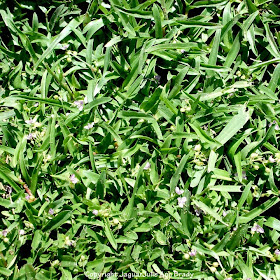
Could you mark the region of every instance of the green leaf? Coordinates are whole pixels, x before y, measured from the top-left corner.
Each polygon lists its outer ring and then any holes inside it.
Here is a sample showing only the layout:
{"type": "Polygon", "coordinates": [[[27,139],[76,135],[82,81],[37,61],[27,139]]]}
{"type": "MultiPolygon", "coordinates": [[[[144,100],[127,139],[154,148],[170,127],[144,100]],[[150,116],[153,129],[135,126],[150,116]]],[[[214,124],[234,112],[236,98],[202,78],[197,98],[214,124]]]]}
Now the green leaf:
{"type": "Polygon", "coordinates": [[[246,112],[246,111],[244,106],[243,108],[239,110],[238,114],[233,117],[232,118],[220,133],[215,139],[215,140],[223,145],[227,142],[246,124],[249,119],[252,112],[250,110],[246,112]]]}
{"type": "Polygon", "coordinates": [[[269,217],[267,221],[264,224],[269,227],[278,231],[280,231],[280,221],[277,219],[273,217],[269,217]]]}
{"type": "Polygon", "coordinates": [[[227,226],[229,226],[223,221],[222,217],[221,217],[213,210],[201,201],[195,200],[193,200],[193,203],[198,207],[203,210],[203,211],[211,216],[215,219],[219,221],[223,224],[227,226]]]}
{"type": "Polygon", "coordinates": [[[268,200],[262,204],[253,209],[248,213],[242,216],[240,216],[239,221],[241,223],[247,223],[254,219],[255,218],[259,216],[266,211],[272,207],[280,201],[280,199],[277,197],[275,197],[268,200]]]}
{"type": "Polygon", "coordinates": [[[65,211],[61,211],[58,215],[53,218],[43,227],[43,231],[45,232],[47,231],[51,231],[55,229],[56,229],[62,225],[68,220],[70,219],[72,215],[72,211],[68,210],[63,210],[65,211]]]}
{"type": "Polygon", "coordinates": [[[104,222],[104,228],[105,234],[113,248],[116,250],[117,250],[117,243],[110,228],[110,225],[108,219],[105,219],[104,222]]]}
{"type": "Polygon", "coordinates": [[[159,9],[158,5],[154,4],[152,9],[155,22],[155,32],[156,38],[162,38],[163,36],[162,28],[161,21],[162,23],[159,11],[160,7],[159,9]]]}
{"type": "Polygon", "coordinates": [[[84,18],[85,17],[81,16],[79,17],[71,20],[71,21],[57,36],[50,45],[43,53],[34,66],[34,71],[36,70],[38,66],[42,63],[45,58],[52,53],[56,46],[66,37],[83,22],[84,18]]]}
{"type": "Polygon", "coordinates": [[[161,245],[167,245],[167,239],[164,233],[160,231],[155,231],[155,238],[157,242],[161,245]]]}

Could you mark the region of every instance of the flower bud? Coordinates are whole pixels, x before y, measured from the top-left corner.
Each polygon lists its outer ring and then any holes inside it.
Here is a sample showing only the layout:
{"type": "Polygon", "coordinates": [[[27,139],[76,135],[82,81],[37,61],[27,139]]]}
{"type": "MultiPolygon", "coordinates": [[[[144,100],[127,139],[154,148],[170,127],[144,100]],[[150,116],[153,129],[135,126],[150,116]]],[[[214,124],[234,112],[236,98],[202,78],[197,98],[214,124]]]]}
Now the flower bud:
{"type": "Polygon", "coordinates": [[[256,153],[252,153],[250,156],[251,159],[254,159],[258,157],[259,155],[256,153]]]}
{"type": "Polygon", "coordinates": [[[191,256],[187,253],[186,252],[183,256],[184,259],[188,260],[190,257],[191,256]]]}
{"type": "Polygon", "coordinates": [[[217,268],[219,265],[219,263],[218,262],[214,262],[212,265],[212,266],[217,268]]]}
{"type": "Polygon", "coordinates": [[[255,165],[257,164],[253,165],[253,167],[255,170],[259,170],[259,165],[255,165]]]}
{"type": "Polygon", "coordinates": [[[56,261],[51,262],[51,266],[54,267],[59,265],[60,264],[59,260],[54,260],[56,261]]]}
{"type": "Polygon", "coordinates": [[[217,269],[215,269],[217,268],[212,266],[209,268],[212,273],[215,273],[217,269]]]}
{"type": "Polygon", "coordinates": [[[195,144],[194,150],[197,151],[201,151],[201,146],[202,145],[198,144],[196,146],[195,144]]]}

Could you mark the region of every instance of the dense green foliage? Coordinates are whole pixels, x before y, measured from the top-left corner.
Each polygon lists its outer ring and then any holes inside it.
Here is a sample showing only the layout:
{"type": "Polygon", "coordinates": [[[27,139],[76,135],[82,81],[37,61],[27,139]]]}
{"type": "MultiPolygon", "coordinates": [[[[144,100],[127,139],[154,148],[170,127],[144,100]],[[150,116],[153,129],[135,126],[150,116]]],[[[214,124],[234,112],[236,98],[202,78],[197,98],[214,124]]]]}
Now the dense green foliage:
{"type": "MultiPolygon", "coordinates": [[[[280,16],[279,2],[268,0],[148,0],[121,0],[21,1],[1,1],[0,8],[0,207],[0,279],[94,279],[94,273],[153,273],[159,275],[169,273],[172,279],[280,279],[280,244],[279,186],[280,160],[279,140],[280,16]]],[[[108,279],[120,279],[121,275],[111,275],[108,279]]]]}

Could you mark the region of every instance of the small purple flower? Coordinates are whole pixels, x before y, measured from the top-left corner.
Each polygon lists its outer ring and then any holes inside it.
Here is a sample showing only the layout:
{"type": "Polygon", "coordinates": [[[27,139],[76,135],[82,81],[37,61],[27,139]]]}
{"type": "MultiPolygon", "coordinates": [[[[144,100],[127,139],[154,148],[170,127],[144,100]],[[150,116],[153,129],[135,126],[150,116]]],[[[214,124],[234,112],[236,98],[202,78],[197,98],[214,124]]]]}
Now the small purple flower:
{"type": "Polygon", "coordinates": [[[5,186],[5,189],[7,196],[10,196],[12,192],[12,188],[9,186],[5,186]]]}
{"type": "Polygon", "coordinates": [[[275,253],[276,256],[279,256],[280,254],[280,250],[278,249],[276,249],[274,253],[275,253]]]}
{"type": "Polygon", "coordinates": [[[224,210],[222,214],[224,217],[228,214],[227,211],[224,210]]]}
{"type": "Polygon", "coordinates": [[[187,200],[187,198],[185,197],[180,197],[176,199],[178,200],[178,206],[181,208],[183,208],[187,200]]]}
{"type": "Polygon", "coordinates": [[[36,122],[35,119],[28,119],[30,120],[26,120],[25,123],[28,124],[34,124],[36,122]]]}
{"type": "Polygon", "coordinates": [[[51,207],[48,212],[50,215],[54,215],[54,211],[51,207]]]}
{"type": "Polygon", "coordinates": [[[91,212],[95,215],[98,215],[99,211],[98,213],[98,210],[95,209],[91,212]]]}
{"type": "Polygon", "coordinates": [[[69,46],[69,44],[63,44],[61,48],[63,50],[67,50],[69,46]]]}
{"type": "Polygon", "coordinates": [[[272,155],[271,155],[268,160],[269,160],[270,163],[274,163],[276,161],[273,157],[272,155]]]}
{"type": "Polygon", "coordinates": [[[89,123],[85,126],[83,127],[88,130],[92,128],[93,128],[93,127],[95,123],[93,122],[91,123],[89,123]]]}
{"type": "Polygon", "coordinates": [[[242,171],[242,178],[246,180],[247,180],[246,172],[244,171],[242,171]]]}
{"type": "Polygon", "coordinates": [[[79,181],[73,173],[71,176],[70,174],[70,181],[74,184],[75,184],[79,181]]]}
{"type": "Polygon", "coordinates": [[[269,124],[269,128],[270,127],[275,124],[275,130],[279,131],[278,130],[280,129],[279,126],[275,120],[273,122],[269,124]]]}
{"type": "Polygon", "coordinates": [[[79,101],[74,101],[74,105],[81,111],[83,110],[84,102],[83,100],[77,100],[79,101]]]}
{"type": "Polygon", "coordinates": [[[8,232],[7,228],[6,230],[3,230],[2,233],[3,236],[6,237],[8,233],[8,232]]]}
{"type": "Polygon", "coordinates": [[[27,140],[32,140],[36,138],[36,134],[34,133],[29,133],[27,136],[27,140]]]}
{"type": "Polygon", "coordinates": [[[159,83],[161,79],[161,76],[159,75],[157,75],[154,77],[156,81],[157,80],[159,83]]]}
{"type": "Polygon", "coordinates": [[[85,97],[84,100],[78,100],[74,101],[74,105],[81,111],[83,110],[83,106],[87,103],[87,97],[85,97]]]}
{"type": "Polygon", "coordinates": [[[184,190],[180,190],[179,187],[177,187],[176,186],[175,191],[178,195],[180,195],[184,193],[184,190]]]}
{"type": "Polygon", "coordinates": [[[24,235],[25,233],[26,232],[22,229],[20,230],[19,231],[19,235],[24,235]]]}
{"type": "Polygon", "coordinates": [[[225,280],[233,280],[230,276],[229,278],[225,278],[225,280]]]}
{"type": "Polygon", "coordinates": [[[194,249],[188,254],[192,257],[194,257],[195,256],[197,252],[196,249],[194,249]]]}
{"type": "Polygon", "coordinates": [[[151,165],[148,161],[144,167],[144,170],[147,170],[151,168],[151,165]]]}
{"type": "Polygon", "coordinates": [[[30,198],[30,195],[26,195],[25,198],[27,200],[31,199],[30,198]]]}
{"type": "MultiPolygon", "coordinates": [[[[247,179],[246,172],[244,171],[242,171],[242,179],[248,180],[247,179]]],[[[238,173],[235,173],[235,176],[238,176],[238,173]]]]}
{"type": "Polygon", "coordinates": [[[251,228],[252,233],[258,232],[256,233],[264,233],[264,229],[260,226],[257,224],[255,224],[252,228],[252,230],[251,228]]]}
{"type": "Polygon", "coordinates": [[[201,216],[199,215],[203,212],[202,209],[198,208],[200,207],[194,206],[194,209],[196,216],[201,216]]]}

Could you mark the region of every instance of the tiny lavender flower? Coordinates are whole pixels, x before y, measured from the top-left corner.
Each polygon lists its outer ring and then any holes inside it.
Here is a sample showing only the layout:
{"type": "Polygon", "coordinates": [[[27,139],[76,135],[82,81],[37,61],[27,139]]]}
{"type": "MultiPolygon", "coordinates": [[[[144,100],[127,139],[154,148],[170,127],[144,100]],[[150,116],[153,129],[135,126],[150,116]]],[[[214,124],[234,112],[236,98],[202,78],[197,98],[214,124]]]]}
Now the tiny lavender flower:
{"type": "Polygon", "coordinates": [[[197,252],[196,249],[194,249],[188,254],[192,257],[194,257],[195,256],[197,252]]]}
{"type": "Polygon", "coordinates": [[[52,215],[54,214],[54,211],[51,207],[48,212],[51,216],[52,215]]]}
{"type": "Polygon", "coordinates": [[[269,160],[270,163],[274,163],[276,161],[273,157],[272,155],[271,155],[268,160],[269,160]]]}
{"type": "Polygon", "coordinates": [[[94,209],[96,210],[94,210],[91,212],[95,215],[98,215],[98,210],[94,209]]]}
{"type": "Polygon", "coordinates": [[[157,75],[154,77],[155,79],[156,80],[159,82],[161,78],[161,76],[160,75],[157,75]]]}
{"type": "Polygon", "coordinates": [[[29,133],[27,136],[27,140],[32,140],[36,138],[36,134],[34,133],[29,133]]]}
{"type": "Polygon", "coordinates": [[[85,97],[84,100],[80,100],[74,101],[74,105],[81,111],[83,110],[84,103],[85,105],[87,102],[87,97],[85,97]]]}
{"type": "Polygon", "coordinates": [[[77,100],[79,101],[74,101],[74,105],[81,111],[83,110],[84,101],[82,100],[77,100]]]}
{"type": "Polygon", "coordinates": [[[257,224],[255,224],[252,228],[251,230],[253,234],[255,232],[260,233],[264,233],[264,229],[260,226],[257,224]]]}
{"type": "Polygon", "coordinates": [[[61,48],[63,50],[64,50],[68,49],[69,45],[70,44],[63,44],[61,48]]]}
{"type": "Polygon", "coordinates": [[[33,119],[28,119],[30,120],[26,120],[25,123],[28,124],[34,124],[36,121],[33,119]]]}
{"type": "Polygon", "coordinates": [[[184,190],[180,190],[179,187],[177,187],[176,186],[175,191],[178,195],[180,195],[184,193],[184,190]]]}
{"type": "Polygon", "coordinates": [[[74,184],[75,184],[79,181],[78,180],[74,174],[70,175],[70,181],[74,184]]]}
{"type": "Polygon", "coordinates": [[[227,215],[227,212],[224,210],[222,214],[224,217],[227,215]]]}
{"type": "Polygon", "coordinates": [[[200,216],[201,212],[202,214],[202,209],[198,208],[200,207],[194,206],[194,211],[195,209],[196,216],[200,216]]]}
{"type": "Polygon", "coordinates": [[[12,188],[9,186],[5,186],[5,189],[7,196],[10,196],[12,192],[12,188]]]}
{"type": "Polygon", "coordinates": [[[93,127],[95,123],[93,122],[91,123],[90,123],[83,127],[88,130],[92,128],[93,128],[93,127]]]}
{"type": "Polygon", "coordinates": [[[30,195],[26,195],[25,198],[27,200],[31,199],[30,198],[30,195]]]}
{"type": "Polygon", "coordinates": [[[24,235],[25,233],[26,232],[22,229],[20,230],[19,231],[19,235],[24,235]]]}
{"type": "Polygon", "coordinates": [[[230,276],[229,278],[225,278],[225,280],[233,280],[230,276]]]}
{"type": "Polygon", "coordinates": [[[187,200],[187,198],[185,197],[180,197],[176,199],[178,200],[178,206],[181,208],[183,208],[187,200]]]}
{"type": "Polygon", "coordinates": [[[275,255],[279,256],[280,254],[280,250],[278,249],[276,249],[274,253],[275,253],[275,255]]]}
{"type": "MultiPolygon", "coordinates": [[[[247,179],[246,172],[244,171],[242,171],[242,179],[248,180],[247,179]]],[[[238,176],[238,173],[235,173],[235,176],[238,176]]]]}
{"type": "Polygon", "coordinates": [[[72,246],[73,245],[73,241],[71,240],[70,239],[67,235],[65,239],[65,244],[68,246],[72,246]]]}
{"type": "Polygon", "coordinates": [[[6,237],[8,233],[8,230],[3,230],[2,233],[3,236],[6,237]]]}
{"type": "Polygon", "coordinates": [[[246,172],[244,171],[242,171],[242,178],[246,180],[247,180],[246,172]]]}
{"type": "Polygon", "coordinates": [[[151,168],[151,165],[148,161],[144,167],[144,170],[147,170],[151,168]]]}
{"type": "Polygon", "coordinates": [[[278,124],[277,124],[275,120],[273,122],[269,124],[269,128],[270,127],[274,124],[275,124],[275,130],[279,131],[278,130],[280,129],[278,124]]]}

